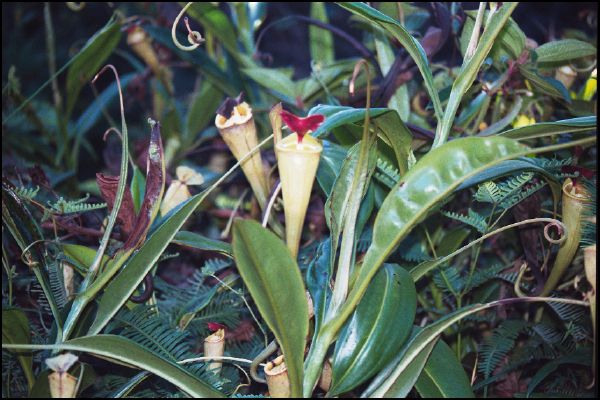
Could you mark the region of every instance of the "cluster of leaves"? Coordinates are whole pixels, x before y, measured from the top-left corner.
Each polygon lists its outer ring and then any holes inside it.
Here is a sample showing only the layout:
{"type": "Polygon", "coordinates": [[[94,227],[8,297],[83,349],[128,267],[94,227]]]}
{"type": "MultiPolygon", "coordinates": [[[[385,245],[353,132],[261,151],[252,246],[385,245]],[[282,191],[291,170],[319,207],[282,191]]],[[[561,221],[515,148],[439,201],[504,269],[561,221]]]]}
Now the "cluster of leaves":
{"type": "MultiPolygon", "coordinates": [[[[50,70],[51,78],[38,87],[29,88],[27,65],[15,64],[3,79],[3,275],[3,397],[50,396],[46,360],[63,351],[77,353],[80,359],[68,372],[78,380],[77,394],[101,397],[250,397],[266,393],[249,366],[274,341],[285,357],[292,395],[303,396],[430,397],[589,395],[593,327],[582,296],[587,291],[581,258],[577,256],[550,300],[541,304],[519,292],[536,294],[559,248],[544,240],[544,228],[521,221],[542,222],[558,215],[562,181],[574,177],[593,195],[584,210],[581,246],[595,244],[595,129],[595,16],[588,14],[589,29],[565,30],[561,39],[535,45],[512,17],[514,3],[481,3],[479,10],[466,10],[460,3],[423,5],[380,3],[374,8],[362,3],[311,3],[310,17],[297,15],[273,21],[271,13],[289,6],[260,3],[195,3],[186,8],[188,30],[202,29],[203,44],[188,52],[180,49],[186,29],[172,25],[181,9],[178,4],[57,4],[33,7],[2,5],[16,19],[14,47],[26,26],[17,16],[40,19],[47,50],[33,73],[50,70]],[[278,235],[256,222],[262,217],[243,180],[212,123],[221,100],[244,92],[262,138],[272,131],[265,111],[278,101],[296,113],[325,116],[325,121],[311,134],[324,144],[300,253],[294,260],[278,235]],[[272,38],[306,23],[311,72],[299,77],[297,65],[278,66],[266,52],[297,51],[272,38]],[[164,215],[157,216],[165,184],[179,179],[174,170],[182,164],[204,177],[198,191],[164,215]],[[60,30],[57,20],[77,21],[108,12],[109,21],[82,46],[60,30]],[[217,374],[203,356],[202,342],[216,328],[225,327],[225,363],[217,374]],[[104,143],[100,139],[106,127],[117,130],[113,118],[122,88],[129,121],[104,143]],[[85,86],[108,61],[122,73],[118,83],[85,86]],[[325,361],[333,367],[330,387],[316,386],[325,361]],[[101,169],[115,176],[114,187],[88,179],[101,169]],[[360,37],[333,25],[335,21],[351,21],[360,37]],[[353,73],[361,56],[373,75],[353,73]],[[315,319],[309,324],[306,291],[312,298],[315,319]],[[525,259],[533,276],[525,278],[519,269],[525,259]],[[570,81],[559,73],[567,68],[578,77],[570,81]],[[146,120],[151,116],[152,135],[148,145],[146,120]],[[73,56],[65,53],[68,46],[79,46],[73,56]],[[513,222],[519,234],[505,233],[513,222]]],[[[277,163],[272,149],[262,149],[265,161],[277,163]]],[[[271,212],[280,217],[283,205],[276,201],[271,212]]]]}

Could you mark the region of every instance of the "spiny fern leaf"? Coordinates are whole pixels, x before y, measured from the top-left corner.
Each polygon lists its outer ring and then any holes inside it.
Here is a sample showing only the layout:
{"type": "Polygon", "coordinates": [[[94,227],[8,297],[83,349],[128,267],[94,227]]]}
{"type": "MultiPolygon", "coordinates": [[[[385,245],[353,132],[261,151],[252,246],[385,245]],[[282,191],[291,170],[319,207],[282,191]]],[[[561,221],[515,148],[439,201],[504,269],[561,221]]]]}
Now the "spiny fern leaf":
{"type": "MultiPolygon", "coordinates": [[[[197,358],[197,354],[191,352],[192,344],[189,339],[190,333],[172,328],[162,316],[156,313],[156,307],[141,305],[132,310],[122,309],[106,327],[106,333],[116,333],[135,342],[164,359],[175,363],[186,359],[197,358]]],[[[206,369],[206,363],[179,364],[200,379],[218,389],[223,390],[222,381],[213,373],[206,369]]]]}
{"type": "Polygon", "coordinates": [[[64,308],[68,301],[66,292],[65,288],[64,277],[62,269],[62,265],[58,258],[56,259],[48,265],[48,272],[50,287],[57,305],[60,309],[64,308]]]}
{"type": "Polygon", "coordinates": [[[390,189],[392,189],[400,180],[400,175],[398,169],[397,169],[386,161],[381,159],[377,159],[376,168],[374,175],[375,178],[390,189]]]}
{"type": "Polygon", "coordinates": [[[492,266],[487,268],[480,268],[476,269],[467,288],[467,292],[484,284],[494,279],[498,279],[501,272],[507,268],[507,266],[500,264],[496,264],[492,266]]]}
{"type": "Polygon", "coordinates": [[[34,199],[39,191],[39,187],[38,185],[35,189],[33,188],[19,187],[14,190],[15,194],[22,199],[26,200],[30,200],[34,199]]]}
{"type": "Polygon", "coordinates": [[[441,214],[447,217],[464,223],[474,228],[479,232],[483,234],[487,232],[488,226],[486,219],[481,215],[475,211],[470,208],[468,210],[468,215],[459,214],[455,212],[449,211],[441,211],[441,214]]]}
{"type": "Polygon", "coordinates": [[[48,205],[50,206],[50,213],[60,215],[78,213],[86,212],[90,211],[104,208],[107,206],[106,203],[85,203],[89,198],[89,194],[85,194],[87,195],[83,198],[75,200],[65,200],[62,196],[55,203],[48,201],[48,205]]]}
{"type": "Polygon", "coordinates": [[[460,293],[464,288],[466,283],[466,279],[461,275],[459,269],[454,266],[444,268],[439,268],[433,276],[433,281],[439,288],[451,293],[460,293]]]}
{"type": "Polygon", "coordinates": [[[202,274],[207,276],[214,275],[220,271],[233,265],[231,259],[212,258],[212,259],[207,260],[201,270],[202,274]]]}
{"type": "Polygon", "coordinates": [[[545,187],[547,184],[544,180],[533,184],[524,188],[516,193],[506,198],[500,202],[498,210],[499,211],[511,208],[541,189],[545,187]]]}
{"type": "Polygon", "coordinates": [[[534,174],[531,172],[525,172],[520,174],[512,176],[503,182],[497,183],[490,181],[484,183],[480,185],[476,194],[475,195],[475,200],[494,204],[500,204],[506,199],[512,196],[533,178],[534,174]]]}
{"type": "Polygon", "coordinates": [[[496,368],[514,347],[518,336],[525,327],[526,322],[518,320],[506,320],[497,327],[489,338],[485,340],[479,350],[480,358],[480,362],[478,366],[479,372],[483,374],[486,379],[489,378],[496,368]]]}
{"type": "Polygon", "coordinates": [[[597,182],[594,180],[583,179],[580,181],[585,190],[590,194],[589,202],[586,202],[582,213],[582,236],[580,242],[581,246],[590,246],[596,243],[597,239],[597,226],[596,222],[597,202],[597,182]]]}

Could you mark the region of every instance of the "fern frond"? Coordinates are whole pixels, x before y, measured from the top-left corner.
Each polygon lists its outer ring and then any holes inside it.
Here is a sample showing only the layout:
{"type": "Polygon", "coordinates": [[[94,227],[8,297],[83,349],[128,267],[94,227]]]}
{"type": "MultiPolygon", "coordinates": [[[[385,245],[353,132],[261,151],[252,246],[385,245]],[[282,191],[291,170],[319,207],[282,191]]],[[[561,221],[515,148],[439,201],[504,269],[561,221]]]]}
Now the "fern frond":
{"type": "Polygon", "coordinates": [[[48,272],[50,287],[57,305],[60,309],[64,308],[68,301],[64,281],[64,277],[61,263],[59,259],[55,259],[55,260],[48,264],[48,272]]]}
{"type": "Polygon", "coordinates": [[[475,211],[470,208],[468,210],[468,215],[459,214],[455,212],[449,211],[441,211],[441,214],[447,217],[466,224],[474,228],[479,232],[483,234],[487,232],[488,226],[486,219],[481,215],[475,211]]]}
{"type": "Polygon", "coordinates": [[[498,210],[502,210],[511,208],[541,189],[545,187],[548,184],[544,181],[541,181],[524,188],[516,193],[506,198],[500,202],[498,210]]]}
{"type": "Polygon", "coordinates": [[[479,372],[483,374],[486,379],[489,378],[494,371],[500,364],[507,355],[514,347],[516,343],[516,339],[526,326],[525,321],[515,320],[505,320],[496,328],[491,336],[484,341],[479,351],[480,362],[478,366],[479,372]]]}
{"type": "Polygon", "coordinates": [[[496,264],[487,268],[480,268],[476,269],[466,290],[467,292],[484,284],[494,279],[499,279],[499,273],[508,268],[507,266],[500,264],[496,264]]]}
{"type": "Polygon", "coordinates": [[[38,185],[35,189],[33,188],[19,187],[14,190],[15,194],[19,197],[24,200],[30,200],[34,199],[39,191],[40,187],[38,185]]]}
{"type": "Polygon", "coordinates": [[[398,169],[397,169],[386,161],[378,158],[376,164],[376,168],[373,177],[390,189],[392,189],[400,180],[400,174],[398,169]]]}
{"type": "Polygon", "coordinates": [[[499,204],[503,201],[516,193],[533,178],[534,174],[531,172],[525,172],[514,176],[513,176],[500,183],[496,183],[489,181],[480,185],[476,194],[475,195],[475,200],[494,204],[499,204]]]}
{"type": "Polygon", "coordinates": [[[106,208],[107,207],[106,203],[85,203],[89,198],[89,194],[85,194],[87,195],[83,198],[75,200],[65,200],[62,196],[55,203],[48,201],[47,205],[51,206],[49,211],[53,214],[64,215],[64,214],[81,213],[99,209],[106,208]]]}
{"type": "Polygon", "coordinates": [[[582,179],[581,183],[586,191],[590,194],[589,202],[586,202],[582,213],[582,230],[580,244],[583,246],[590,246],[596,243],[597,239],[597,226],[596,222],[597,204],[597,182],[594,180],[582,179]]]}

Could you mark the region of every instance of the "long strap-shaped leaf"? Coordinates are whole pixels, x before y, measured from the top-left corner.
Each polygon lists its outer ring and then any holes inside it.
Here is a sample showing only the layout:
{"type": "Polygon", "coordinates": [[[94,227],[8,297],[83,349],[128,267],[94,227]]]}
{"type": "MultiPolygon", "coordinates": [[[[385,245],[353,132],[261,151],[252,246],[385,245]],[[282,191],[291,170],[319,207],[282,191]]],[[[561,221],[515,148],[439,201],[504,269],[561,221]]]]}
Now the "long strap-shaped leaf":
{"type": "Polygon", "coordinates": [[[424,50],[420,44],[400,23],[366,4],[358,2],[340,2],[339,5],[353,13],[364,17],[373,23],[379,25],[395,37],[404,47],[413,59],[424,79],[425,86],[431,98],[434,108],[435,114],[438,120],[442,120],[443,112],[441,103],[437,92],[434,86],[432,73],[424,50]]]}
{"type": "Polygon", "coordinates": [[[161,357],[130,340],[116,335],[97,335],[77,338],[55,345],[7,345],[3,344],[3,348],[31,350],[44,350],[49,349],[61,351],[63,350],[87,352],[127,366],[133,366],[155,374],[171,383],[193,397],[200,398],[223,398],[223,394],[200,380],[178,365],[161,357]]]}
{"type": "Polygon", "coordinates": [[[291,395],[298,398],[302,393],[302,373],[305,343],[308,332],[308,307],[303,280],[298,267],[286,245],[275,235],[255,221],[247,220],[239,220],[234,223],[232,248],[237,267],[253,299],[266,323],[273,332],[283,352],[290,382],[291,395]]]}
{"type": "Polygon", "coordinates": [[[433,148],[438,147],[446,142],[456,115],[459,106],[464,95],[473,83],[484,61],[491,49],[497,37],[500,33],[518,3],[505,3],[502,7],[495,12],[485,27],[485,30],[481,38],[473,56],[465,60],[457,79],[454,81],[448,102],[442,121],[438,126],[435,139],[433,144],[433,148]]]}
{"type": "Polygon", "coordinates": [[[435,342],[442,333],[445,330],[455,323],[468,316],[483,310],[502,305],[506,305],[518,302],[560,302],[575,303],[581,305],[588,304],[578,301],[574,301],[566,299],[559,299],[540,297],[523,297],[525,298],[505,299],[483,304],[476,304],[462,308],[430,325],[417,334],[406,346],[406,351],[399,358],[395,369],[391,370],[389,375],[380,385],[377,389],[368,394],[371,397],[388,397],[389,391],[394,385],[396,381],[419,355],[423,351],[427,351],[431,343],[435,342]]]}
{"type": "Polygon", "coordinates": [[[482,172],[506,160],[529,154],[556,150],[580,144],[589,144],[596,141],[595,137],[533,150],[513,140],[497,137],[483,138],[471,137],[452,141],[424,156],[402,179],[391,191],[381,207],[374,224],[373,241],[365,256],[363,264],[344,305],[335,317],[325,322],[312,346],[306,362],[304,389],[305,396],[310,396],[317,379],[323,359],[329,346],[362,297],[369,283],[379,268],[406,235],[440,205],[464,182],[482,172]]]}

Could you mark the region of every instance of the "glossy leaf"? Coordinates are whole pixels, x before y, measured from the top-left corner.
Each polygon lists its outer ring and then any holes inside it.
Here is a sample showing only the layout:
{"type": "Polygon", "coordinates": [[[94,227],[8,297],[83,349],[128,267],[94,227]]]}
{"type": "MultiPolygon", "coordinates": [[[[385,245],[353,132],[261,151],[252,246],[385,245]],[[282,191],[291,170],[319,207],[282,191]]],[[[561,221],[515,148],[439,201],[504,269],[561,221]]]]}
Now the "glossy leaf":
{"type": "Polygon", "coordinates": [[[464,369],[459,361],[457,360],[456,355],[443,340],[439,340],[433,349],[418,379],[415,384],[415,388],[422,398],[471,398],[475,397],[468,378],[464,369]]]}
{"type": "Polygon", "coordinates": [[[138,167],[134,165],[133,169],[132,178],[130,187],[130,191],[133,203],[134,210],[137,215],[140,212],[141,206],[144,198],[146,186],[146,179],[138,167]]]}
{"type": "Polygon", "coordinates": [[[319,184],[327,196],[329,196],[336,178],[339,173],[343,162],[347,154],[347,150],[343,147],[335,143],[323,139],[322,143],[323,149],[316,177],[319,184]]]}
{"type": "Polygon", "coordinates": [[[566,63],[578,58],[596,55],[597,51],[596,47],[589,43],[574,39],[565,39],[549,42],[541,45],[534,50],[537,56],[536,63],[566,63]]]}
{"type": "Polygon", "coordinates": [[[203,82],[201,87],[192,101],[186,117],[185,134],[183,139],[190,146],[201,131],[214,121],[215,113],[221,102],[223,94],[212,82],[207,80],[203,82]]]}
{"type": "Polygon", "coordinates": [[[328,238],[323,241],[317,249],[314,257],[308,266],[306,272],[306,285],[312,300],[315,319],[315,332],[318,332],[319,328],[323,321],[325,314],[326,308],[330,300],[332,291],[330,286],[331,268],[330,260],[331,248],[331,240],[328,238]]]}
{"type": "Polygon", "coordinates": [[[171,243],[175,244],[200,250],[211,251],[217,252],[229,257],[233,257],[231,245],[228,243],[206,237],[195,232],[183,231],[179,231],[175,236],[171,243]]]}
{"type": "Polygon", "coordinates": [[[325,356],[326,348],[358,303],[368,287],[370,281],[387,258],[412,229],[445,201],[450,194],[464,181],[505,160],[526,154],[529,150],[524,146],[513,140],[498,137],[486,138],[471,137],[454,140],[430,152],[418,161],[412,168],[390,192],[380,208],[374,224],[373,241],[366,254],[362,265],[345,303],[339,312],[322,327],[320,336],[313,344],[307,360],[307,376],[304,387],[305,396],[312,390],[313,378],[316,382],[318,371],[314,366],[321,362],[316,360],[325,356]]]}
{"type": "MultiPolygon", "coordinates": [[[[66,341],[57,345],[41,345],[11,346],[17,348],[37,350],[50,349],[63,351],[63,350],[87,352],[102,358],[108,359],[119,364],[148,371],[168,381],[192,397],[207,398],[213,397],[220,398],[225,397],[222,393],[200,380],[177,364],[165,359],[130,340],[116,335],[96,335],[92,336],[86,336],[66,341]]],[[[3,343],[3,347],[11,348],[3,343]]]]}
{"type": "MultiPolygon", "coordinates": [[[[339,106],[317,105],[310,110],[308,114],[311,115],[320,114],[326,117],[324,122],[320,125],[318,129],[311,134],[314,137],[319,137],[337,127],[364,121],[366,109],[339,106]]],[[[383,108],[371,108],[369,116],[372,120],[380,115],[390,111],[390,110],[383,108]]]]}
{"type": "Polygon", "coordinates": [[[416,309],[416,290],[412,279],[406,270],[396,265],[388,264],[375,276],[351,319],[341,333],[337,342],[333,358],[333,377],[331,389],[329,394],[334,396],[348,391],[361,384],[373,376],[394,357],[401,348],[411,331],[416,309]]]}
{"type": "Polygon", "coordinates": [[[206,2],[198,2],[189,7],[187,11],[191,17],[199,22],[203,28],[212,33],[223,45],[230,53],[232,56],[236,57],[239,52],[237,44],[237,35],[233,25],[224,12],[220,10],[218,6],[214,4],[206,2]]]}
{"type": "MultiPolygon", "coordinates": [[[[31,337],[28,319],[24,312],[19,309],[13,308],[3,308],[2,313],[2,344],[29,344],[31,340],[31,337]]],[[[19,361],[28,384],[29,389],[31,389],[34,383],[35,378],[32,369],[33,363],[31,354],[26,352],[17,352],[16,356],[19,361]]]]}
{"type": "Polygon", "coordinates": [[[371,22],[380,26],[387,31],[398,40],[410,55],[419,69],[424,79],[425,86],[432,101],[437,118],[441,120],[444,115],[438,94],[434,86],[432,73],[425,52],[420,44],[400,23],[366,4],[358,2],[341,2],[340,5],[351,12],[366,18],[371,22]]]}
{"type": "Polygon", "coordinates": [[[66,115],[70,115],[83,86],[88,84],[89,80],[96,74],[99,68],[109,56],[117,45],[121,37],[120,24],[111,20],[108,24],[95,34],[85,45],[76,56],[68,70],[66,81],[67,94],[66,115]]]}
{"type": "Polygon", "coordinates": [[[539,123],[519,128],[513,129],[500,133],[501,136],[518,140],[524,140],[550,136],[566,133],[574,133],[579,132],[592,131],[597,129],[597,116],[585,116],[587,117],[582,117],[563,120],[552,122],[547,122],[539,123]]]}
{"type": "Polygon", "coordinates": [[[308,306],[303,281],[298,267],[287,247],[277,236],[261,226],[258,222],[250,220],[237,220],[233,226],[233,246],[234,258],[241,276],[263,318],[274,334],[282,350],[289,375],[291,395],[297,397],[302,394],[302,379],[305,342],[308,331],[308,306]]]}

